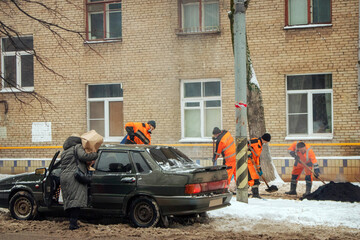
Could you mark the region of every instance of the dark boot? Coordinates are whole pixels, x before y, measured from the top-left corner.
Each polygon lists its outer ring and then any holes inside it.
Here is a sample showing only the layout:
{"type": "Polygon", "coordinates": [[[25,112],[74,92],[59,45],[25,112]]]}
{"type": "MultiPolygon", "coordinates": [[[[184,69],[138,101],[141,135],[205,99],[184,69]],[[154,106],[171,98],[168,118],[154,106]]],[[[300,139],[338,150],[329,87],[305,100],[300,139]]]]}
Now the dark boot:
{"type": "Polygon", "coordinates": [[[303,195],[303,197],[305,197],[311,193],[311,191],[312,183],[308,183],[307,181],[306,186],[306,191],[303,195]]]}
{"type": "Polygon", "coordinates": [[[297,195],[296,189],[297,185],[297,183],[291,183],[291,188],[289,192],[285,192],[285,194],[292,195],[297,195]]]}
{"type": "Polygon", "coordinates": [[[251,191],[252,189],[252,194],[253,198],[261,198],[259,194],[259,190],[258,187],[254,188],[253,186],[252,188],[251,191]]]}
{"type": "Polygon", "coordinates": [[[69,221],[70,223],[69,228],[70,230],[74,230],[79,228],[78,223],[77,223],[80,212],[80,208],[70,208],[69,210],[70,216],[69,221]]]}
{"type": "Polygon", "coordinates": [[[69,229],[72,230],[78,229],[79,227],[77,223],[77,219],[71,218],[70,217],[70,222],[69,229]]]}

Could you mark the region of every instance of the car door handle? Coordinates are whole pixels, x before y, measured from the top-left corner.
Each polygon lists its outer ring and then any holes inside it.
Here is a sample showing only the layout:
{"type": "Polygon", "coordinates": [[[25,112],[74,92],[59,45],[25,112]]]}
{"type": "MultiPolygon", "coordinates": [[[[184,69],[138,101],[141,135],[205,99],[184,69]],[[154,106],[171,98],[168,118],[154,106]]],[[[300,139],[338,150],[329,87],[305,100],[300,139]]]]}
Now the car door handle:
{"type": "Polygon", "coordinates": [[[125,177],[121,179],[121,182],[126,183],[132,183],[136,181],[135,177],[125,177]]]}

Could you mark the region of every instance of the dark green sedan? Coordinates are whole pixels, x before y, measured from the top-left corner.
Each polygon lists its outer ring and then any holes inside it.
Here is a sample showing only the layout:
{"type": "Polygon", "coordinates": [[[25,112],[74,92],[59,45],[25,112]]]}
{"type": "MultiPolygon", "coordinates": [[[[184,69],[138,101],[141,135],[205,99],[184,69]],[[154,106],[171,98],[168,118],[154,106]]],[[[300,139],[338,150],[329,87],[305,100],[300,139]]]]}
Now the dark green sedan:
{"type": "MultiPolygon", "coordinates": [[[[196,214],[203,215],[208,211],[229,206],[232,195],[228,190],[226,166],[220,166],[202,167],[195,163],[175,147],[139,145],[112,145],[99,148],[99,156],[94,165],[94,171],[92,171],[92,180],[88,190],[89,198],[88,207],[81,210],[83,214],[92,214],[97,213],[101,215],[110,214],[129,219],[131,224],[136,227],[151,227],[160,224],[167,226],[169,217],[192,215],[196,214]]],[[[34,219],[39,213],[56,212],[62,212],[60,177],[60,163],[57,159],[59,150],[54,156],[48,168],[37,168],[34,173],[27,173],[11,176],[0,181],[0,207],[5,207],[9,209],[13,218],[23,220],[34,219]]]]}

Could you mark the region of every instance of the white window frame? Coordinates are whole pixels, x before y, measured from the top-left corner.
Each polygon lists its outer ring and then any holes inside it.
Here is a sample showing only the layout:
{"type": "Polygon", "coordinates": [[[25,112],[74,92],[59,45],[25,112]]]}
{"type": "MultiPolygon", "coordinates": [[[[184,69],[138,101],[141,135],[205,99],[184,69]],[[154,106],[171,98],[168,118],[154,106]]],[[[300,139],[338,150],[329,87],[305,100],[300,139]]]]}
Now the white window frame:
{"type": "MultiPolygon", "coordinates": [[[[205,3],[202,1],[198,0],[198,2],[195,2],[184,4],[181,2],[181,28],[184,33],[201,33],[212,32],[216,32],[220,31],[220,14],[218,11],[219,17],[218,15],[219,20],[217,28],[217,30],[206,30],[205,21],[205,13],[204,6],[205,4],[214,3],[218,3],[219,10],[220,12],[220,4],[219,0],[215,0],[205,3]],[[201,24],[200,21],[200,17],[199,20],[199,29],[198,29],[195,31],[189,30],[191,31],[184,31],[185,18],[184,13],[185,13],[184,8],[185,5],[199,5],[199,8],[201,8],[201,24]]],[[[200,15],[200,11],[199,9],[199,13],[200,15]]]]}
{"type": "Polygon", "coordinates": [[[287,135],[284,140],[326,140],[333,139],[334,127],[334,121],[333,100],[333,89],[320,89],[298,90],[287,90],[287,77],[292,76],[316,75],[323,74],[333,74],[331,73],[315,73],[311,74],[293,74],[285,76],[286,96],[286,123],[287,135]],[[289,97],[288,99],[289,94],[307,94],[307,105],[308,113],[307,111],[308,119],[307,117],[308,125],[308,134],[289,134],[289,114],[288,110],[289,104],[289,97]],[[322,94],[325,93],[331,93],[331,110],[332,126],[331,133],[313,133],[313,94],[322,94]]]}
{"type": "MultiPolygon", "coordinates": [[[[0,92],[22,92],[20,91],[26,92],[30,92],[34,91],[34,86],[30,87],[22,87],[21,84],[21,56],[30,55],[34,55],[34,51],[30,50],[24,51],[11,51],[5,52],[3,51],[2,40],[5,38],[0,38],[1,52],[1,71],[2,83],[0,92]],[[4,57],[6,56],[15,56],[16,58],[16,83],[18,87],[19,88],[8,87],[4,87],[5,85],[5,81],[3,80],[5,71],[5,64],[4,57]]],[[[23,37],[32,37],[33,39],[33,36],[25,35],[24,36],[20,36],[20,38],[23,37]]]]}
{"type": "MultiPolygon", "coordinates": [[[[90,132],[90,102],[104,102],[104,123],[105,123],[104,130],[105,136],[103,136],[104,138],[104,142],[120,142],[123,138],[125,136],[110,137],[109,134],[109,103],[111,102],[122,101],[123,103],[123,97],[118,97],[98,98],[89,98],[89,86],[100,85],[115,84],[119,84],[122,89],[122,84],[120,83],[104,83],[100,84],[88,84],[87,87],[87,128],[90,132]]],[[[97,119],[93,118],[92,120],[103,120],[102,118],[97,119]]]]}
{"type": "Polygon", "coordinates": [[[222,98],[221,79],[217,78],[211,78],[209,79],[193,79],[181,80],[180,96],[181,106],[181,140],[178,142],[212,142],[212,137],[205,137],[205,121],[204,116],[205,112],[204,101],[215,100],[220,100],[221,104],[220,109],[221,115],[220,113],[220,118],[221,126],[217,126],[222,130],[222,98]],[[197,83],[199,82],[201,83],[201,91],[203,94],[203,82],[220,82],[220,96],[204,97],[198,97],[184,98],[184,83],[197,83]],[[185,109],[200,109],[201,129],[201,137],[185,137],[185,109]],[[200,107],[185,107],[185,102],[200,102],[200,107]]]}

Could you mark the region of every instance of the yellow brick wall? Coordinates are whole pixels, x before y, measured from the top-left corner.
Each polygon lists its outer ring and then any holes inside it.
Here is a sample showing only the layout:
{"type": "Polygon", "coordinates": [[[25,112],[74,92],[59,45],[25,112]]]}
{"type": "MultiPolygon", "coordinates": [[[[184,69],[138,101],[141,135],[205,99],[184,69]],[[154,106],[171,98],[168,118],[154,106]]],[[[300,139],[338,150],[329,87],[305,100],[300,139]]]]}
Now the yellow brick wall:
{"type": "MultiPolygon", "coordinates": [[[[123,1],[123,41],[86,45],[82,39],[71,33],[60,31],[62,35],[71,45],[64,42],[60,47],[53,35],[37,23],[30,21],[24,16],[10,12],[10,16],[0,13],[1,21],[11,24],[23,34],[32,34],[34,38],[34,46],[49,66],[65,77],[55,76],[35,62],[35,90],[50,100],[54,109],[33,101],[31,106],[19,104],[12,94],[2,94],[1,98],[9,102],[9,111],[5,119],[1,114],[0,127],[6,127],[7,137],[0,139],[0,147],[15,146],[61,146],[66,138],[73,133],[81,133],[87,131],[86,88],[87,84],[100,83],[122,83],[124,91],[124,121],[146,121],[152,119],[157,120],[157,128],[152,135],[152,143],[157,144],[178,144],[181,136],[180,79],[220,78],[222,89],[222,116],[223,128],[229,130],[235,137],[234,94],[234,66],[228,17],[229,1],[220,0],[220,14],[221,32],[217,34],[178,35],[178,8],[177,1],[160,0],[148,1],[123,1]],[[52,122],[52,141],[44,143],[32,143],[31,130],[32,122],[52,122]]],[[[254,67],[263,95],[267,129],[272,135],[272,143],[292,143],[286,140],[286,99],[285,74],[332,73],[333,78],[334,118],[334,140],[308,141],[310,143],[333,142],[358,142],[360,138],[360,118],[357,102],[358,1],[352,0],[332,1],[332,27],[284,30],[284,1],[266,0],[252,0],[246,14],[248,42],[254,67]]],[[[46,2],[62,10],[64,25],[76,30],[85,31],[84,0],[73,1],[74,5],[54,0],[46,2]]],[[[50,158],[57,149],[18,149],[0,150],[0,158],[50,158]]],[[[360,148],[356,146],[320,147],[313,148],[317,156],[358,156],[360,148]]],[[[212,147],[182,147],[185,153],[195,159],[211,159],[212,147]]],[[[37,4],[26,4],[22,6],[32,14],[46,18],[37,4]]],[[[271,147],[272,155],[278,157],[288,157],[286,147],[271,147]]]]}

